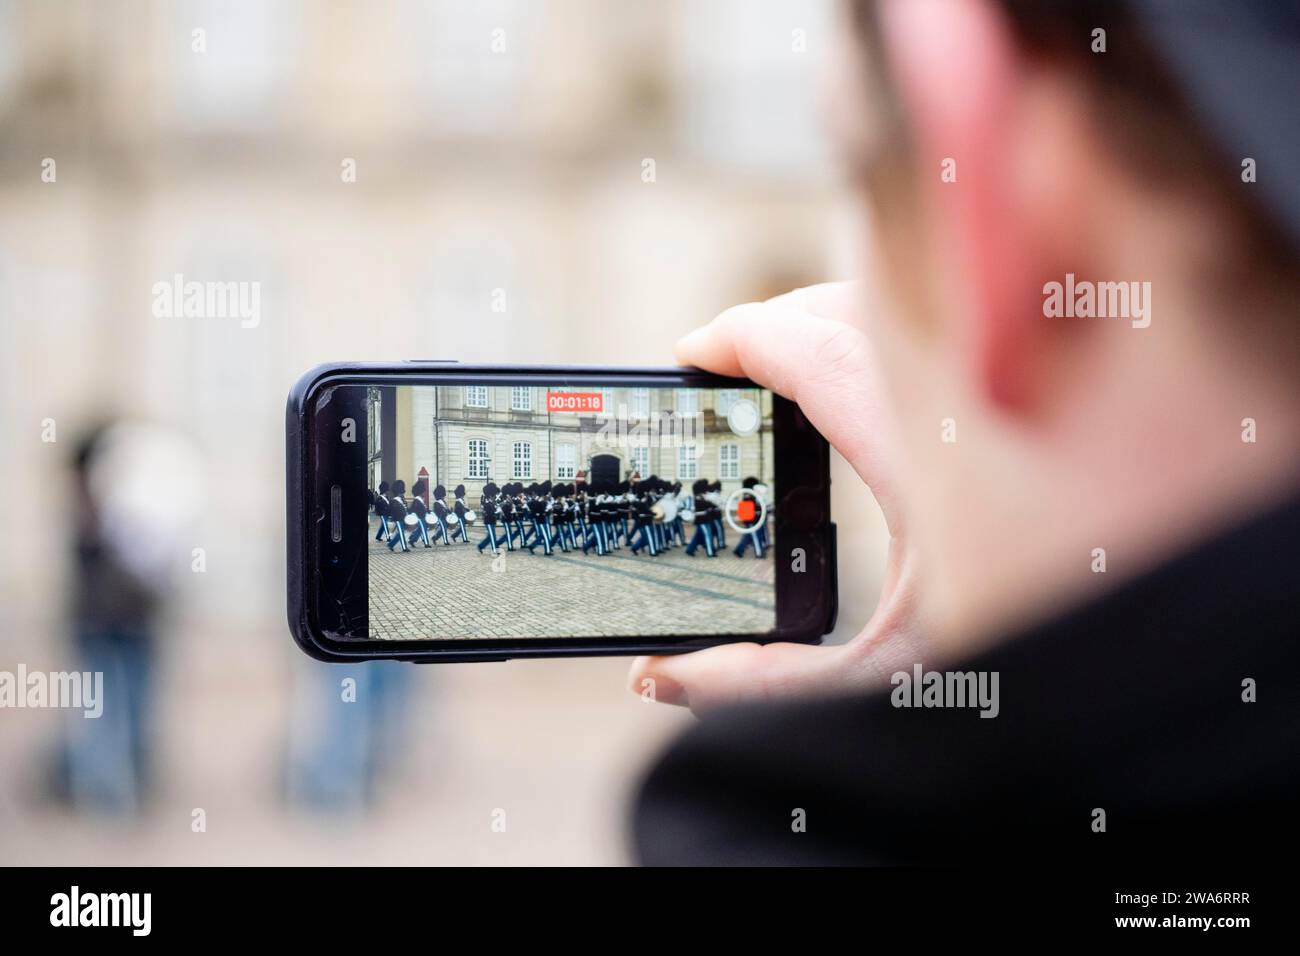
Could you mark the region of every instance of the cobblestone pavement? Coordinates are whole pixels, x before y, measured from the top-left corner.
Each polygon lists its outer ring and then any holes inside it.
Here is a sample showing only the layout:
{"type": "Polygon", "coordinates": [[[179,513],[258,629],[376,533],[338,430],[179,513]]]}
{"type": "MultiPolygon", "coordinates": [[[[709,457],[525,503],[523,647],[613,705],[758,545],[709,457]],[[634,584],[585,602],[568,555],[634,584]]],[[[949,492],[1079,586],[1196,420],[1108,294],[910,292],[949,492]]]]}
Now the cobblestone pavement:
{"type": "MultiPolygon", "coordinates": [[[[773,556],[758,561],[751,548],[742,559],[726,550],[710,560],[702,549],[689,558],[680,545],[656,557],[632,554],[627,546],[605,556],[577,551],[547,555],[519,550],[494,558],[489,549],[478,550],[482,529],[472,531],[472,544],[417,546],[409,553],[391,552],[373,537],[377,526],[371,522],[369,559],[370,637],[386,639],[421,639],[433,634],[446,638],[506,638],[763,632],[775,625],[773,556]]],[[[727,535],[730,547],[736,544],[734,532],[727,535]]]]}

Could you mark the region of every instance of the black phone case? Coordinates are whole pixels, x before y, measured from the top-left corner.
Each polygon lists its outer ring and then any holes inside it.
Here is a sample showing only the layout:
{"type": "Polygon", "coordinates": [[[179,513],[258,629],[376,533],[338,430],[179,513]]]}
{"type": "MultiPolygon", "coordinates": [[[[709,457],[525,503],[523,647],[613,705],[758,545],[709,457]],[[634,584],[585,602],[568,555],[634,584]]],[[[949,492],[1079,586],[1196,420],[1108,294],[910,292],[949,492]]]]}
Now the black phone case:
{"type": "MultiPolygon", "coordinates": [[[[376,375],[421,377],[465,374],[506,377],[523,373],[547,372],[559,379],[569,376],[620,375],[672,376],[699,370],[670,367],[603,367],[554,365],[476,365],[447,360],[413,360],[391,363],[326,363],[310,368],[299,377],[289,392],[286,411],[286,498],[287,613],[289,628],[298,646],[312,658],[331,663],[355,663],[368,660],[400,660],[419,663],[455,663],[501,661],[526,658],[652,655],[681,653],[748,639],[734,635],[696,635],[670,642],[650,640],[597,647],[571,647],[548,645],[545,638],[531,638],[509,647],[439,649],[437,640],[417,651],[394,648],[391,652],[369,641],[355,651],[326,649],[311,632],[307,604],[308,589],[307,546],[309,526],[305,505],[308,488],[306,430],[307,400],[313,389],[331,377],[376,375]]],[[[820,634],[809,636],[805,643],[820,643],[823,635],[833,631],[838,613],[838,579],[834,522],[827,521],[822,551],[827,567],[825,573],[824,625],[820,634]]]]}

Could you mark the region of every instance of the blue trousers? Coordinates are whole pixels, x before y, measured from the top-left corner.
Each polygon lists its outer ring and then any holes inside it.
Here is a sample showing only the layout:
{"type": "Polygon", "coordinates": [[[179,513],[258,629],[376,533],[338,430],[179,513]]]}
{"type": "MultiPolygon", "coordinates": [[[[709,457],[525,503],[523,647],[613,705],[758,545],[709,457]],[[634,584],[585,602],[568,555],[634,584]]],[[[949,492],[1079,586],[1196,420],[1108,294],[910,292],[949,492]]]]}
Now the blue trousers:
{"type": "Polygon", "coordinates": [[[737,557],[742,557],[750,544],[754,546],[756,557],[760,558],[764,557],[768,544],[766,527],[764,526],[742,535],[740,541],[733,551],[737,557]]]}
{"type": "Polygon", "coordinates": [[[424,543],[426,547],[431,545],[429,536],[427,526],[422,519],[416,527],[416,532],[412,534],[412,543],[424,543]]]}
{"type": "Polygon", "coordinates": [[[686,555],[693,556],[699,545],[703,543],[709,557],[715,556],[716,550],[712,527],[712,523],[701,523],[696,525],[696,529],[691,541],[686,548],[686,555]]]}
{"type": "Polygon", "coordinates": [[[608,552],[605,536],[605,530],[602,523],[593,521],[584,537],[582,547],[585,554],[593,545],[601,556],[608,552]]]}
{"type": "Polygon", "coordinates": [[[410,550],[408,543],[404,523],[395,521],[388,541],[388,548],[393,551],[396,545],[400,543],[402,551],[406,552],[410,550]]]}
{"type": "Polygon", "coordinates": [[[647,547],[652,555],[657,555],[659,550],[656,538],[655,530],[652,525],[643,524],[638,527],[631,548],[633,553],[639,553],[642,547],[647,547]]]}
{"type": "Polygon", "coordinates": [[[549,555],[553,553],[552,539],[549,530],[545,521],[538,521],[534,520],[529,535],[531,543],[526,539],[522,545],[531,551],[541,544],[544,554],[549,555]]]}

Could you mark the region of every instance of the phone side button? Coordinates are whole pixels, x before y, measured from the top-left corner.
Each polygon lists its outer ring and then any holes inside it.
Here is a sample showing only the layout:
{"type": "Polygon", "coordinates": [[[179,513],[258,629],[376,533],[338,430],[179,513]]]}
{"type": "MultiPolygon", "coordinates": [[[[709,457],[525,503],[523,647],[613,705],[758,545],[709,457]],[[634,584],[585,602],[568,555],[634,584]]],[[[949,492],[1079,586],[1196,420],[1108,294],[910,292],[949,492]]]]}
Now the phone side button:
{"type": "Polygon", "coordinates": [[[460,361],[456,359],[440,358],[426,358],[424,359],[411,359],[405,360],[409,363],[440,364],[460,364],[460,361]]]}

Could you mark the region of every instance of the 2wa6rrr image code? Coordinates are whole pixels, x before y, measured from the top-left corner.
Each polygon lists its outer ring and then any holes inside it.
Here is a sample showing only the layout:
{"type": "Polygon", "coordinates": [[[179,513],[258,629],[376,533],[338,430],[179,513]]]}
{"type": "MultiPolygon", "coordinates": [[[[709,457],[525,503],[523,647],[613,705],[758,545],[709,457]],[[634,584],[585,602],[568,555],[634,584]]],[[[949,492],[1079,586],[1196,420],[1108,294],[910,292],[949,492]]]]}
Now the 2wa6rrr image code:
{"type": "Polygon", "coordinates": [[[773,543],[774,460],[771,393],[759,388],[643,388],[565,389],[518,384],[368,387],[367,394],[368,449],[369,638],[395,640],[746,634],[762,634],[776,625],[773,543]]]}

